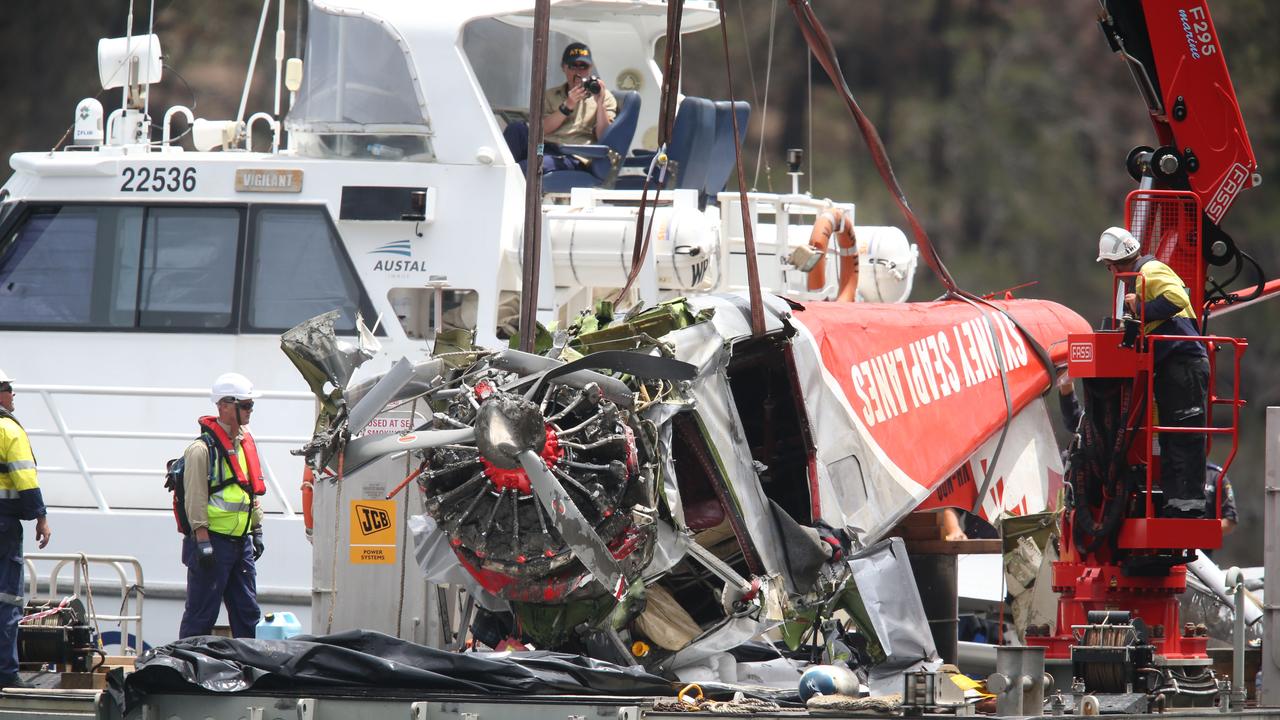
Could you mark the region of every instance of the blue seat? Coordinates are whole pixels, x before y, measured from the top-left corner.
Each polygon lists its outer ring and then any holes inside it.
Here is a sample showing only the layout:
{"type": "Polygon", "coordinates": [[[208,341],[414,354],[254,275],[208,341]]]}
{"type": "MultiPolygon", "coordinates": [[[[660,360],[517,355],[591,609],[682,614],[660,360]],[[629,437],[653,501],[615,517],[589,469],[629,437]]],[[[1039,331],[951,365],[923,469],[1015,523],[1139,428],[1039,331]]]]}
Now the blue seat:
{"type": "MultiPolygon", "coordinates": [[[[679,105],[667,149],[668,164],[663,189],[695,189],[703,192],[710,164],[712,147],[716,131],[716,113],[714,103],[706,98],[686,96],[679,105]]],[[[654,155],[654,151],[646,151],[626,160],[624,167],[641,168],[638,174],[619,177],[615,187],[622,189],[639,189],[643,187],[645,178],[644,168],[649,168],[654,155]]],[[[655,187],[656,175],[649,187],[655,187]]]]}
{"type": "Polygon", "coordinates": [[[736,113],[738,128],[737,142],[741,143],[745,137],[751,106],[745,101],[726,101],[715,102],[716,118],[716,129],[703,194],[705,200],[714,201],[716,195],[724,189],[727,182],[735,170],[736,162],[734,146],[733,117],[736,113]]]}
{"type": "Polygon", "coordinates": [[[598,144],[584,145],[560,145],[560,153],[588,158],[591,162],[585,170],[557,170],[543,174],[543,191],[548,192],[566,192],[575,187],[611,187],[634,136],[638,120],[641,98],[637,92],[625,91],[615,91],[614,95],[618,103],[618,110],[614,120],[605,131],[598,144]]]}

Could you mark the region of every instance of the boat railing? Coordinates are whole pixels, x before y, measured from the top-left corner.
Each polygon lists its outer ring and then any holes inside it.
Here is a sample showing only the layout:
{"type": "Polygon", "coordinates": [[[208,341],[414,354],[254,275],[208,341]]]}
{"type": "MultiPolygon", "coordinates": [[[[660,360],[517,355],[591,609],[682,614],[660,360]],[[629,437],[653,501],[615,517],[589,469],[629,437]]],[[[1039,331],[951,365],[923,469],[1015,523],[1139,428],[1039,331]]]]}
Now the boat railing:
{"type": "Polygon", "coordinates": [[[138,559],[130,556],[102,555],[89,555],[82,553],[38,553],[25,555],[24,560],[27,573],[28,599],[37,597],[40,587],[48,587],[47,597],[56,605],[60,598],[74,597],[83,599],[88,621],[97,629],[102,622],[119,624],[120,630],[120,646],[122,654],[137,655],[143,650],[143,605],[145,589],[142,567],[138,559]],[[118,577],[120,602],[117,612],[98,612],[95,606],[93,581],[90,576],[90,565],[112,568],[118,577]],[[70,585],[63,591],[63,571],[69,567],[71,571],[70,585]],[[37,563],[42,567],[50,567],[43,577],[38,572],[37,563]]]}
{"type": "MultiPolygon", "coordinates": [[[[829,260],[825,286],[817,291],[809,291],[807,285],[808,275],[789,264],[791,250],[797,245],[807,244],[809,233],[819,214],[824,210],[836,208],[852,211],[855,206],[800,194],[747,192],[748,215],[752,226],[762,285],[774,287],[793,295],[812,299],[834,296],[840,282],[836,242],[832,241],[827,250],[829,260]]],[[[741,199],[739,192],[724,191],[717,195],[721,221],[721,236],[730,254],[740,254],[746,252],[742,222],[741,199]]],[[[731,290],[746,290],[745,276],[731,286],[731,290]]]]}
{"type": "MultiPolygon", "coordinates": [[[[161,432],[157,431],[80,428],[71,428],[57,401],[57,396],[76,395],[173,398],[208,398],[208,389],[92,386],[82,385],[22,385],[22,392],[39,395],[54,425],[54,429],[28,428],[27,435],[34,437],[56,437],[63,441],[75,466],[39,465],[40,474],[68,474],[81,476],[93,498],[98,510],[110,512],[111,508],[95,478],[99,476],[154,476],[164,474],[161,467],[139,468],[91,466],[77,443],[80,438],[139,440],[191,441],[190,432],[161,432]]],[[[297,514],[264,455],[261,462],[268,487],[281,504],[283,514],[288,517],[297,514]]],[[[283,444],[299,447],[311,438],[302,436],[254,434],[254,441],[260,445],[283,444]]],[[[262,394],[264,400],[314,400],[313,394],[301,391],[269,391],[262,394]]]]}

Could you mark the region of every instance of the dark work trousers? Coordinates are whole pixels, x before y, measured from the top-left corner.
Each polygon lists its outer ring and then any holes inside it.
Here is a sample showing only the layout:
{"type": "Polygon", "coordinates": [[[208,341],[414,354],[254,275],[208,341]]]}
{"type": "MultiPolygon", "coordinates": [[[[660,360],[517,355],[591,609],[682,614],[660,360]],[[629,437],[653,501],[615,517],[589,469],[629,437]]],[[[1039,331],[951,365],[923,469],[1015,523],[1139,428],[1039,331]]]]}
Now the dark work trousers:
{"type": "Polygon", "coordinates": [[[18,518],[10,516],[0,516],[0,679],[9,679],[15,677],[19,670],[17,644],[18,627],[25,605],[24,591],[23,528],[18,518]]]}
{"type": "MultiPolygon", "coordinates": [[[[529,129],[528,124],[522,121],[516,121],[507,125],[503,132],[504,139],[516,162],[520,164],[521,168],[525,168],[528,155],[529,129]]],[[[543,173],[550,172],[556,170],[574,170],[582,168],[583,164],[576,157],[545,151],[543,157],[543,173]]]]}
{"type": "MultiPolygon", "coordinates": [[[[1205,517],[1206,434],[1200,433],[1173,433],[1163,432],[1158,435],[1160,451],[1160,480],[1165,499],[1165,517],[1205,517]]],[[[1209,379],[1208,361],[1206,357],[1182,353],[1170,354],[1155,367],[1153,387],[1160,426],[1205,427],[1207,418],[1207,394],[1209,379]]]]}
{"type": "Polygon", "coordinates": [[[261,612],[256,599],[256,570],[252,542],[247,538],[236,538],[210,533],[210,540],[214,550],[215,567],[207,570],[199,565],[195,541],[189,536],[183,539],[182,560],[187,569],[186,604],[179,631],[180,638],[211,634],[219,613],[219,606],[225,603],[233,638],[254,637],[261,612]]]}

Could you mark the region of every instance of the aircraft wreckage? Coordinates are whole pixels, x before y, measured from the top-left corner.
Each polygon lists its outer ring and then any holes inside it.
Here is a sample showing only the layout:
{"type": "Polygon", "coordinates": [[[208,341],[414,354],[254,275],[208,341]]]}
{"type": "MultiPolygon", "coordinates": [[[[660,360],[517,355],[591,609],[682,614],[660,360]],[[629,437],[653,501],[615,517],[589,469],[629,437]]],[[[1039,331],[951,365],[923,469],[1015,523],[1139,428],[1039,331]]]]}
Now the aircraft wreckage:
{"type": "Polygon", "coordinates": [[[322,401],[315,436],[303,451],[316,476],[347,481],[386,457],[406,457],[430,518],[415,541],[426,582],[463,584],[483,609],[513,612],[517,633],[537,643],[670,670],[743,643],[778,625],[792,644],[839,609],[847,610],[870,639],[871,657],[893,655],[889,635],[921,629],[887,622],[912,604],[877,596],[901,559],[901,546],[876,541],[944,484],[984,519],[1043,510],[1063,470],[1042,395],[1050,388],[1053,366],[1065,364],[1066,333],[1088,331],[1086,321],[1057,303],[1033,300],[892,304],[796,303],[766,296],[766,333],[753,337],[745,297],[719,294],[674,300],[619,318],[588,316],[558,332],[542,354],[460,347],[415,364],[403,358],[386,373],[351,386],[354,368],[373,353],[334,337],[332,313],[286,332],[282,345],[322,401]],[[373,417],[408,403],[430,407],[424,423],[400,435],[360,435],[373,417]],[[859,572],[883,576],[878,590],[858,581],[859,572]]]}

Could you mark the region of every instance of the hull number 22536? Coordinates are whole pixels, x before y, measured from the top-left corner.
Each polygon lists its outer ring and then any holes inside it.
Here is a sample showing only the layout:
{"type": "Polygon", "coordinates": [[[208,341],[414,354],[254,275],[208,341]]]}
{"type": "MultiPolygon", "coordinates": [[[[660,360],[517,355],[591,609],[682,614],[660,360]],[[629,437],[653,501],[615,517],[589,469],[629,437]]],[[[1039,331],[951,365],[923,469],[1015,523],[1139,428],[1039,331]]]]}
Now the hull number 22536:
{"type": "Polygon", "coordinates": [[[121,171],[122,182],[120,192],[184,192],[189,193],[195,191],[197,184],[197,173],[195,167],[124,167],[121,171]]]}

